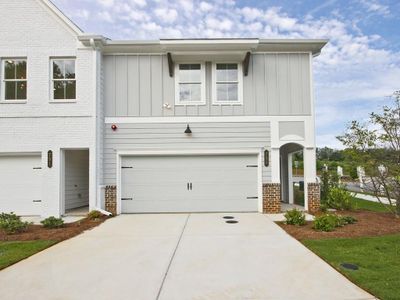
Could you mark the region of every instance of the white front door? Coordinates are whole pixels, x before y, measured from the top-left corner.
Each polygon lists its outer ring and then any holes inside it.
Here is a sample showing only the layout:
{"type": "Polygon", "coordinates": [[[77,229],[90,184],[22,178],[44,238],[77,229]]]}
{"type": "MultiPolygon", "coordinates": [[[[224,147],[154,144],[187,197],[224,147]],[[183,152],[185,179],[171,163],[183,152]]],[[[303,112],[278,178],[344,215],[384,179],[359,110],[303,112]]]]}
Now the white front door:
{"type": "Polygon", "coordinates": [[[19,215],[41,215],[42,188],[41,156],[37,155],[14,155],[12,156],[0,156],[0,212],[13,212],[19,215]]]}
{"type": "Polygon", "coordinates": [[[205,155],[203,156],[162,156],[140,157],[123,157],[121,164],[121,200],[123,213],[156,212],[224,212],[257,211],[258,207],[257,168],[257,155],[205,155]]]}

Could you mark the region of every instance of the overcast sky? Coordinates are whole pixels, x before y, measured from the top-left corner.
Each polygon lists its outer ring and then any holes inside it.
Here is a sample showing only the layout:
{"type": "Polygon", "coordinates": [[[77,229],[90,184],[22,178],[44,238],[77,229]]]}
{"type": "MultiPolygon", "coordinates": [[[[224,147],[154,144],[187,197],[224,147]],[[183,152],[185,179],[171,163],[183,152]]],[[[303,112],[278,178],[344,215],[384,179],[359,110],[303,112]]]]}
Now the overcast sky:
{"type": "Polygon", "coordinates": [[[394,91],[400,89],[400,0],[353,0],[301,1],[291,0],[271,1],[267,0],[233,1],[201,1],[183,0],[175,1],[153,0],[52,0],[60,9],[87,33],[97,33],[113,39],[144,39],[202,37],[248,37],[271,38],[329,38],[331,43],[323,49],[322,53],[314,62],[314,77],[317,120],[317,146],[342,147],[334,137],[341,133],[350,120],[366,118],[369,112],[373,111],[389,101],[388,96],[394,91]]]}

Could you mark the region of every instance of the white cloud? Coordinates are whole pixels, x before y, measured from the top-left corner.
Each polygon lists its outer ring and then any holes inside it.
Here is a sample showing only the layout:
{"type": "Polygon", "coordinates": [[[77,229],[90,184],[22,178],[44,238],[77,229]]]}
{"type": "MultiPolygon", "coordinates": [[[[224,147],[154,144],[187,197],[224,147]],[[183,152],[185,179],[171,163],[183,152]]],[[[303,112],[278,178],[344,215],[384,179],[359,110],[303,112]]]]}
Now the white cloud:
{"type": "Polygon", "coordinates": [[[146,0],[129,0],[130,3],[137,6],[142,8],[146,6],[147,4],[146,0]]]}
{"type": "Polygon", "coordinates": [[[208,12],[212,10],[213,9],[213,5],[210,4],[210,3],[203,1],[202,1],[199,6],[201,10],[201,11],[206,12],[208,12]]]}
{"type": "Polygon", "coordinates": [[[173,23],[176,19],[178,15],[177,11],[175,9],[159,8],[155,10],[155,15],[160,18],[163,22],[169,23],[173,23]]]}
{"type": "Polygon", "coordinates": [[[230,20],[226,19],[224,19],[222,20],[210,17],[206,19],[206,24],[209,29],[225,31],[230,31],[233,25],[233,24],[230,20]]]}
{"type": "Polygon", "coordinates": [[[115,22],[114,21],[110,13],[106,11],[102,11],[98,13],[98,18],[101,20],[111,23],[115,22]]]}
{"type": "Polygon", "coordinates": [[[360,0],[360,3],[366,8],[368,12],[376,13],[382,15],[389,15],[390,13],[389,7],[386,5],[381,4],[377,1],[371,0],[360,0]]]}
{"type": "Polygon", "coordinates": [[[101,5],[107,7],[112,7],[114,4],[114,0],[97,0],[100,4],[101,5]]]}

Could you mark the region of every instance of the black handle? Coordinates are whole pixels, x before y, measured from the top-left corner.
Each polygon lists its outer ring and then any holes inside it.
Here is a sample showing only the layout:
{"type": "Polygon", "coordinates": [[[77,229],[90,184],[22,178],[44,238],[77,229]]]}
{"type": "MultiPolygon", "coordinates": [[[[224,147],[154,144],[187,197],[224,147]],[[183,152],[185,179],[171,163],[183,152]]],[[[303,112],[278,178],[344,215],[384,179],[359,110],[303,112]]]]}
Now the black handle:
{"type": "Polygon", "coordinates": [[[189,186],[190,187],[188,182],[187,185],[187,190],[189,190],[189,186]]]}
{"type": "Polygon", "coordinates": [[[192,190],[192,183],[190,183],[190,190],[192,190]]]}

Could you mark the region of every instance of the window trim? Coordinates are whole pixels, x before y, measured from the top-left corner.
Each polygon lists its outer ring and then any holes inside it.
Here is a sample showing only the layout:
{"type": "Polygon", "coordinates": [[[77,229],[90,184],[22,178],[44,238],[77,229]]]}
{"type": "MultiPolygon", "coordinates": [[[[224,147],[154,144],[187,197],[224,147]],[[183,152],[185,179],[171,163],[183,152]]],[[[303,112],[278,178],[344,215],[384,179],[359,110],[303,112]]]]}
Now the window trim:
{"type": "Polygon", "coordinates": [[[212,93],[212,105],[243,105],[243,74],[242,63],[240,62],[234,61],[214,61],[216,62],[212,62],[212,90],[211,95],[212,93]],[[222,101],[217,99],[217,87],[216,68],[217,64],[235,64],[239,67],[237,68],[238,72],[238,80],[237,82],[238,86],[238,97],[237,101],[222,101]]]}
{"type": "Polygon", "coordinates": [[[175,106],[199,106],[206,105],[206,77],[205,62],[180,62],[175,64],[174,75],[175,73],[175,106]],[[200,87],[201,95],[201,101],[180,101],[179,97],[180,95],[179,91],[179,86],[180,82],[179,79],[179,67],[180,65],[184,65],[187,64],[200,64],[201,76],[201,89],[200,87]]]}
{"type": "Polygon", "coordinates": [[[0,79],[1,83],[0,84],[0,103],[3,104],[24,104],[28,102],[29,95],[28,80],[29,82],[28,65],[28,58],[26,57],[1,57],[0,60],[1,60],[0,79]],[[24,80],[6,80],[9,81],[26,81],[27,87],[26,94],[26,98],[24,99],[18,99],[6,100],[5,97],[5,83],[6,81],[4,71],[5,65],[5,61],[7,61],[8,60],[25,60],[26,62],[26,79],[24,80]]]}
{"type": "Polygon", "coordinates": [[[50,89],[50,98],[49,102],[52,103],[73,103],[77,102],[77,74],[76,69],[77,71],[76,57],[66,57],[60,56],[62,57],[50,57],[50,62],[49,60],[50,66],[50,85],[49,83],[50,89]],[[56,60],[71,61],[71,60],[75,62],[75,78],[71,79],[54,79],[53,76],[53,61],[55,61],[56,60]],[[75,81],[75,98],[73,99],[54,99],[54,81],[75,81]]]}

